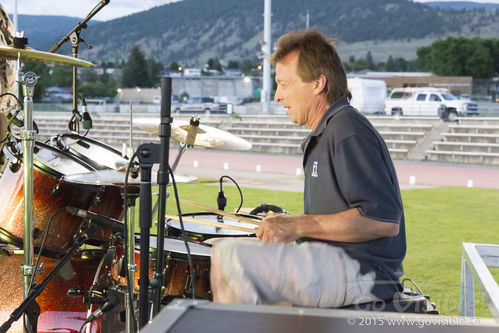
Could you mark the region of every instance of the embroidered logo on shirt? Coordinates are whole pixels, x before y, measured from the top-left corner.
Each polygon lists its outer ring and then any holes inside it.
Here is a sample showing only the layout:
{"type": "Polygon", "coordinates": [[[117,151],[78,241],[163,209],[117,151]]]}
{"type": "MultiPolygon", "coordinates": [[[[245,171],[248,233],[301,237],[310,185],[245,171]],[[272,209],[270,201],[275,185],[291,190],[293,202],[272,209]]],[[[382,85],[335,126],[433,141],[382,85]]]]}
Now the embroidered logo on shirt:
{"type": "Polygon", "coordinates": [[[313,177],[318,177],[318,161],[314,161],[313,165],[313,169],[311,175],[313,177]]]}

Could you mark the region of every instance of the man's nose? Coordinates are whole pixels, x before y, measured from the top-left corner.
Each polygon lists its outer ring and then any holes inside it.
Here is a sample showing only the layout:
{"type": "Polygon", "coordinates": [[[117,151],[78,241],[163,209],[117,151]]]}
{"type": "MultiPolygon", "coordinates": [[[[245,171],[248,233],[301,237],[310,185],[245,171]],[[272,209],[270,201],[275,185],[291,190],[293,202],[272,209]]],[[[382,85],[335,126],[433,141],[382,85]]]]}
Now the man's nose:
{"type": "Polygon", "coordinates": [[[280,95],[279,88],[278,88],[275,93],[274,97],[274,101],[276,102],[280,102],[282,100],[282,96],[280,95]]]}

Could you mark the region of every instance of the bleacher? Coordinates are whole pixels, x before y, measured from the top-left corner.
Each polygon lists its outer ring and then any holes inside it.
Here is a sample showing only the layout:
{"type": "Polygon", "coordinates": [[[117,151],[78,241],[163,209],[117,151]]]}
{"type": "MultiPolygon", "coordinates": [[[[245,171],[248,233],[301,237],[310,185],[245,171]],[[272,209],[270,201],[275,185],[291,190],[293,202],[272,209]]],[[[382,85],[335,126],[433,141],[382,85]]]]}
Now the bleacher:
{"type": "MultiPolygon", "coordinates": [[[[368,117],[386,142],[393,160],[425,160],[447,162],[489,164],[499,164],[499,118],[459,118],[458,123],[443,123],[439,118],[421,117],[382,117],[368,117]]],[[[247,140],[252,143],[252,151],[272,153],[301,155],[301,142],[310,132],[309,127],[292,124],[287,116],[243,116],[238,119],[226,116],[201,117],[201,124],[222,129],[247,140]]],[[[88,136],[117,147],[129,142],[129,114],[98,114],[93,116],[93,127],[88,136]]],[[[35,114],[34,118],[41,130],[36,139],[43,142],[53,136],[67,131],[70,114],[41,112],[35,114]]],[[[158,138],[134,126],[133,130],[134,146],[147,142],[159,142],[158,138]]],[[[189,116],[175,116],[175,120],[189,120],[189,116]]],[[[150,114],[136,117],[158,117],[150,114]]],[[[80,134],[86,132],[80,127],[80,134]]]]}
{"type": "Polygon", "coordinates": [[[448,132],[441,133],[441,141],[433,141],[433,149],[426,151],[428,160],[462,163],[485,164],[499,164],[499,119],[484,118],[481,123],[478,118],[460,118],[458,123],[449,125],[448,132]]]}

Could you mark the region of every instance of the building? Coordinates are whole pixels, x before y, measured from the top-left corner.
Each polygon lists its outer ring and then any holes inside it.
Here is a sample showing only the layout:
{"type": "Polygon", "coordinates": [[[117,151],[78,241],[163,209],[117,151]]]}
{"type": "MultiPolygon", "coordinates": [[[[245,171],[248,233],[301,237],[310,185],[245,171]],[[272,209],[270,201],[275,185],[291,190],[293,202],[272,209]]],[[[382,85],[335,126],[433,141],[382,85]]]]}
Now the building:
{"type": "MultiPolygon", "coordinates": [[[[243,100],[247,98],[258,96],[262,83],[262,77],[246,76],[230,76],[226,75],[212,76],[199,76],[195,75],[191,76],[184,75],[182,76],[176,76],[172,77],[172,95],[179,97],[183,96],[196,97],[210,97],[243,100]]],[[[160,88],[119,88],[117,97],[121,103],[127,103],[131,101],[135,103],[152,103],[154,96],[160,95],[160,88]]]]}

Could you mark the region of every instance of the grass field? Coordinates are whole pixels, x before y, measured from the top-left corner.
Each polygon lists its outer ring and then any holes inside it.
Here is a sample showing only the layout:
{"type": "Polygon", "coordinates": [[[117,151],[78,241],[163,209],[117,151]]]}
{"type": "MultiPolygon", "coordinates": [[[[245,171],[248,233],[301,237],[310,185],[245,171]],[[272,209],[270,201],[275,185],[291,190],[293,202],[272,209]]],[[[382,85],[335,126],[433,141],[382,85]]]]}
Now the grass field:
{"type": "MultiPolygon", "coordinates": [[[[437,306],[442,315],[458,315],[461,262],[461,243],[466,242],[492,244],[499,244],[499,190],[458,187],[439,187],[424,189],[414,189],[402,191],[406,220],[407,244],[407,254],[404,262],[405,274],[403,278],[409,278],[415,281],[437,306]]],[[[274,204],[282,207],[291,213],[299,213],[303,211],[302,193],[243,188],[244,202],[243,207],[253,208],[263,203],[274,204]]],[[[218,192],[218,185],[206,181],[202,181],[196,184],[179,185],[179,197],[216,208],[216,199],[218,192]]],[[[228,201],[226,211],[232,211],[239,206],[239,193],[235,187],[225,186],[224,190],[228,201]]],[[[480,292],[476,288],[476,315],[489,318],[491,315],[480,292]]],[[[172,192],[167,204],[167,213],[176,214],[173,189],[168,189],[172,192]]],[[[182,205],[182,212],[200,211],[187,206],[182,205]]],[[[499,281],[499,269],[491,269],[496,281],[499,281]]]]}

